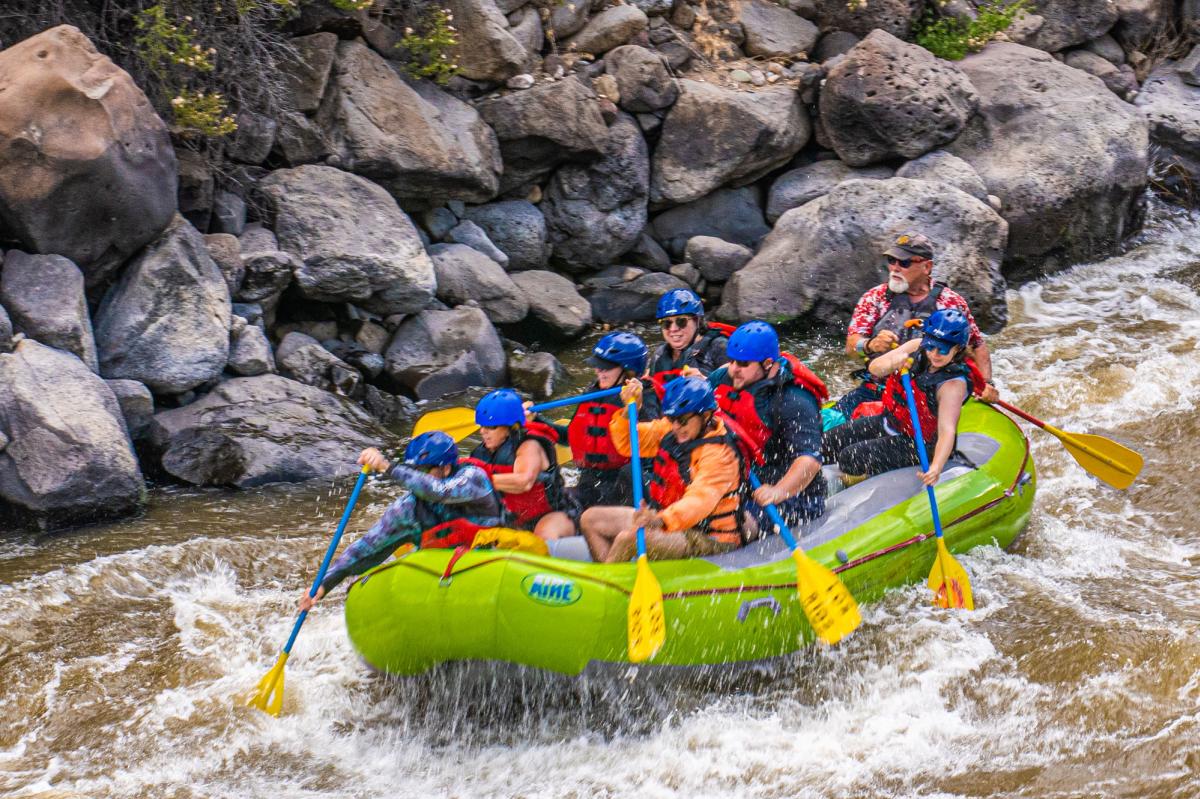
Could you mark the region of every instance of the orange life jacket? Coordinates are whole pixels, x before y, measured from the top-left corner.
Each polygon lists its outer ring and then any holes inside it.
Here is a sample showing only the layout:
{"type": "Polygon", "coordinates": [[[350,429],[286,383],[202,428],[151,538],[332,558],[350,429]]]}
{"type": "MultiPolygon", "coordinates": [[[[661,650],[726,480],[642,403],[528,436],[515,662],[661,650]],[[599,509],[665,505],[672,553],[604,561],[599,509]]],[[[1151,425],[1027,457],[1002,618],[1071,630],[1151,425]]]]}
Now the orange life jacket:
{"type": "MultiPolygon", "coordinates": [[[[679,443],[671,432],[662,439],[648,476],[648,499],[653,508],[662,509],[672,505],[683,497],[691,480],[690,470],[692,453],[697,447],[710,445],[729,446],[738,456],[741,471],[744,463],[733,434],[726,432],[719,435],[711,435],[684,443],[679,443]]],[[[741,483],[731,491],[720,498],[712,513],[697,525],[697,529],[723,542],[744,544],[740,507],[741,483]]]]}

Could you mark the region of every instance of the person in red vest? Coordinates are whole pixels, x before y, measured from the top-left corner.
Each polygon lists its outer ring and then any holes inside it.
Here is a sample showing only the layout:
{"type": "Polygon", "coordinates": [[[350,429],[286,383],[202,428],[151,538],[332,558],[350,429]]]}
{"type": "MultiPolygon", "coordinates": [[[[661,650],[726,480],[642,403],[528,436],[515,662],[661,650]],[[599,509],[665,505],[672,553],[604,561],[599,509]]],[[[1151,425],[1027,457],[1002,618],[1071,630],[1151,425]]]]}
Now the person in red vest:
{"type": "Polygon", "coordinates": [[[532,531],[541,538],[551,540],[574,535],[577,507],[568,494],[558,466],[556,448],[558,434],[554,427],[528,417],[521,397],[513,389],[502,388],[488,394],[476,405],[475,420],[480,427],[481,444],[472,451],[469,461],[487,472],[509,511],[515,518],[514,526],[532,531]]]}
{"type": "Polygon", "coordinates": [[[748,445],[762,465],[755,467],[762,483],[745,507],[764,531],[774,529],[762,506],[775,503],[789,526],[823,515],[827,490],[822,473],[820,405],[829,397],[824,382],[795,357],[781,352],[776,330],[764,321],[750,321],[738,327],[729,339],[727,351],[730,363],[709,375],[718,403],[731,430],[748,445]]]}
{"type": "Polygon", "coordinates": [[[665,341],[655,349],[650,365],[650,376],[655,382],[658,397],[662,397],[665,384],[679,375],[684,367],[690,367],[705,376],[726,362],[726,346],[728,337],[733,329],[730,325],[705,321],[703,305],[699,296],[689,289],[681,288],[666,292],[658,302],[656,315],[665,341]]]}
{"type": "Polygon", "coordinates": [[[920,464],[913,436],[918,426],[930,452],[929,470],[920,474],[926,486],[935,484],[955,448],[957,426],[962,406],[972,392],[972,375],[966,360],[970,331],[969,319],[958,309],[937,310],[924,322],[924,337],[911,340],[873,360],[870,365],[871,374],[883,384],[883,413],[854,419],[825,433],[825,453],[837,461],[839,467],[851,482],[891,470],[920,464]],[[910,373],[919,419],[914,421],[911,417],[899,372],[911,360],[910,373]]]}
{"type": "MultiPolygon", "coordinates": [[[[679,378],[668,384],[663,402],[664,418],[638,423],[640,455],[654,459],[648,478],[648,505],[636,511],[631,507],[602,506],[585,510],[579,524],[595,561],[618,562],[630,560],[636,553],[636,528],[645,527],[647,554],[650,559],[677,559],[718,554],[741,546],[744,540],[741,522],[740,499],[743,468],[737,445],[721,420],[711,385],[702,377],[679,378]]],[[[627,408],[610,420],[610,432],[616,448],[627,455],[631,453],[627,408]]],[[[641,402],[645,395],[641,381],[629,379],[623,388],[621,402],[641,402]]]]}
{"type": "MultiPolygon", "coordinates": [[[[848,329],[845,348],[848,355],[869,364],[871,360],[920,335],[920,328],[911,322],[927,319],[935,310],[956,309],[965,314],[969,324],[969,352],[987,383],[981,395],[986,402],[999,398],[991,382],[991,358],[987,344],[974,319],[964,298],[941,282],[933,280],[934,252],[932,240],[920,233],[909,232],[901,235],[883,253],[888,274],[888,281],[865,292],[854,309],[848,329]]],[[[881,400],[881,386],[873,380],[867,368],[853,374],[863,382],[834,403],[834,409],[848,420],[861,403],[881,400]]]]}

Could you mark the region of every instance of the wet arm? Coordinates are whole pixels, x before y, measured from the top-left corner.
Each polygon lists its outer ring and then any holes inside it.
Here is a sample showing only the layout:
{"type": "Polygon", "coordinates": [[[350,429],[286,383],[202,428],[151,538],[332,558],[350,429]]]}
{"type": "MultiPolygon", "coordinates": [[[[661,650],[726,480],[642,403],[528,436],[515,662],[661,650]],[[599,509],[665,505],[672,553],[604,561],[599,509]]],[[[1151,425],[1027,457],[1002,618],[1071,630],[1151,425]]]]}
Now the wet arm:
{"type": "Polygon", "coordinates": [[[493,492],[486,474],[482,470],[471,468],[459,468],[457,472],[443,479],[404,465],[398,465],[391,470],[390,477],[405,486],[419,499],[434,503],[447,504],[459,504],[481,499],[493,492]]]}
{"type": "Polygon", "coordinates": [[[550,466],[541,447],[536,441],[526,440],[518,449],[511,474],[493,474],[492,481],[497,491],[519,494],[530,490],[536,482],[539,474],[550,466]]]}

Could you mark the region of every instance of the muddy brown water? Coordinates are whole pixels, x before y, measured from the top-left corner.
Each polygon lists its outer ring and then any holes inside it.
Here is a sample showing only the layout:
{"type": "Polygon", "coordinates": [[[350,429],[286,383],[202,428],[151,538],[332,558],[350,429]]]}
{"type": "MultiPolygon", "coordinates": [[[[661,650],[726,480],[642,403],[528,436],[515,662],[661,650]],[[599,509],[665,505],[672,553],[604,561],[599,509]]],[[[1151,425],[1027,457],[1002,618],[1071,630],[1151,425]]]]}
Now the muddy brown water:
{"type": "MultiPolygon", "coordinates": [[[[1200,487],[1195,464],[1200,447],[1200,229],[1196,221],[1159,209],[1141,243],[1125,255],[1032,283],[1009,293],[1011,325],[992,340],[998,381],[1013,402],[1065,429],[1108,435],[1144,453],[1147,467],[1128,493],[1108,490],[1075,466],[1056,439],[1030,428],[1041,477],[1034,520],[1014,552],[982,548],[958,558],[970,573],[978,609],[969,614],[933,610],[922,587],[897,590],[864,611],[864,626],[844,644],[754,666],[683,675],[618,670],[573,679],[505,666],[450,667],[415,679],[393,680],[367,674],[347,641],[336,599],[308,620],[286,670],[287,714],[276,720],[234,703],[272,664],[292,625],[294,602],[311,580],[349,493],[349,483],[270,487],[242,493],[159,488],[141,518],[51,537],[4,537],[0,549],[0,795],[52,797],[694,797],[1145,797],[1187,799],[1200,796],[1200,487]]],[[[792,342],[842,389],[848,366],[828,340],[792,342]]],[[[393,496],[385,485],[365,490],[349,536],[365,528],[393,496]]],[[[581,348],[566,356],[582,386],[581,348]]]]}

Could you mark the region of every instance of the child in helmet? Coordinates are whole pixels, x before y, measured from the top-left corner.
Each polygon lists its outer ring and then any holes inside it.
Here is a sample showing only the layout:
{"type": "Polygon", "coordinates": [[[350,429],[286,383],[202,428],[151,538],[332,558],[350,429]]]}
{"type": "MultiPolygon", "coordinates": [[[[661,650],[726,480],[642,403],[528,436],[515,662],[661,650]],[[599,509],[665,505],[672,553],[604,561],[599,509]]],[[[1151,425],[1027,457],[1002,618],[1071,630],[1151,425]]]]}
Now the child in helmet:
{"type": "MultiPolygon", "coordinates": [[[[652,559],[675,559],[707,556],[735,549],[743,543],[739,494],[742,480],[742,464],[735,444],[718,415],[713,389],[703,377],[673,379],[667,386],[663,406],[664,418],[638,423],[640,455],[654,459],[647,481],[649,506],[636,511],[630,507],[597,507],[585,510],[580,525],[595,561],[617,562],[630,560],[636,552],[636,528],[645,527],[647,554],[652,559]]],[[[609,430],[618,451],[631,454],[627,410],[613,416],[609,430]]],[[[641,381],[628,380],[621,394],[622,403],[641,402],[645,395],[641,381]]]]}
{"type": "Polygon", "coordinates": [[[705,321],[703,304],[699,296],[689,289],[682,288],[672,290],[663,295],[658,302],[656,315],[665,342],[656,348],[651,363],[650,374],[662,388],[685,367],[691,367],[705,376],[726,362],[726,341],[733,327],[705,321]]]}
{"type": "Polygon", "coordinates": [[[827,431],[824,440],[824,450],[828,458],[836,460],[842,472],[849,478],[872,476],[889,470],[920,464],[913,437],[915,429],[920,429],[927,446],[932,452],[928,471],[920,473],[924,486],[934,485],[955,449],[956,430],[962,406],[971,394],[971,374],[965,361],[971,323],[959,309],[940,309],[925,320],[923,337],[913,339],[871,361],[869,368],[873,376],[886,382],[883,389],[883,414],[856,419],[827,431]],[[910,374],[919,420],[911,420],[899,372],[911,361],[910,374]]]}
{"type": "MultiPolygon", "coordinates": [[[[616,396],[579,404],[566,428],[559,427],[560,433],[566,435],[580,477],[572,492],[579,505],[584,508],[600,505],[629,505],[632,501],[632,494],[629,456],[615,450],[609,432],[609,421],[623,406],[616,396]]],[[[647,348],[641,338],[630,332],[614,332],[606,335],[597,342],[586,362],[595,369],[596,380],[587,391],[610,389],[632,379],[640,379],[645,387],[650,382],[643,377],[646,368],[647,348]]],[[[649,391],[638,415],[640,421],[649,421],[659,417],[659,403],[653,391],[649,391]]]]}
{"type": "Polygon", "coordinates": [[[377,448],[368,448],[359,455],[358,464],[398,482],[410,492],[397,499],[367,533],[347,549],[333,562],[315,596],[310,598],[306,592],[300,604],[300,610],[307,610],[348,576],[362,573],[384,561],[396,548],[405,543],[418,543],[423,531],[461,518],[481,527],[503,526],[506,521],[506,512],[486,473],[474,465],[459,461],[457,445],[448,434],[438,431],[432,431],[416,437],[406,447],[403,463],[393,468],[377,448]]]}
{"type": "Polygon", "coordinates": [[[555,446],[558,442],[558,432],[554,427],[529,417],[520,396],[513,389],[503,388],[494,391],[482,398],[476,407],[475,420],[480,427],[481,444],[471,452],[471,461],[487,472],[509,511],[515,518],[514,526],[532,531],[547,541],[574,535],[577,506],[567,492],[558,465],[555,446]]]}

